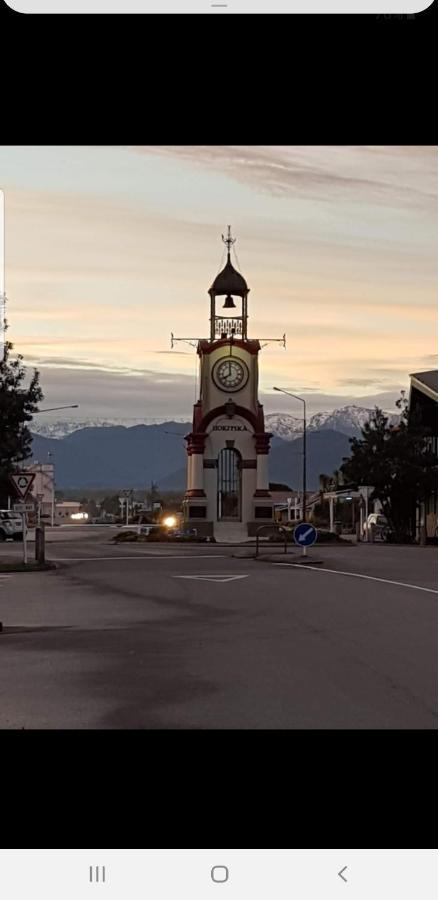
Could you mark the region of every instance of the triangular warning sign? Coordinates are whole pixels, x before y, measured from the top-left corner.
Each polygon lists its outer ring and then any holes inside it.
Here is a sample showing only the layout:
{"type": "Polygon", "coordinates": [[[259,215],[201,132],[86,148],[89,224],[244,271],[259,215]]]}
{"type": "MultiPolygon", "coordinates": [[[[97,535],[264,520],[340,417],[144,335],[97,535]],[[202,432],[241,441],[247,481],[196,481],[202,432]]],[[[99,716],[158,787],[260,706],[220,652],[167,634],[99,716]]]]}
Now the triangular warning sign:
{"type": "Polygon", "coordinates": [[[14,486],[16,492],[19,497],[23,499],[27,496],[35,478],[35,474],[27,473],[17,473],[10,476],[10,480],[14,486]]]}

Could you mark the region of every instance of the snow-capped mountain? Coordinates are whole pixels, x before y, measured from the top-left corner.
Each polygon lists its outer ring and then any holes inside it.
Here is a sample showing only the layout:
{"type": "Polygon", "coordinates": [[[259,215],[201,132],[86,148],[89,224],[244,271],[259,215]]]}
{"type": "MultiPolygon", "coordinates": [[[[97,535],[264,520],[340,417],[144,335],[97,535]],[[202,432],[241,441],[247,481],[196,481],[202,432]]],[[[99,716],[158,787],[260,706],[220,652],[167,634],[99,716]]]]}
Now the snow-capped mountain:
{"type": "MultiPolygon", "coordinates": [[[[339,432],[349,436],[359,436],[364,425],[369,419],[374,410],[353,405],[349,405],[336,410],[316,413],[310,419],[307,426],[308,431],[330,430],[339,432]]],[[[289,441],[294,440],[302,434],[303,424],[302,419],[284,413],[275,413],[265,415],[265,427],[276,436],[289,441]]],[[[396,424],[400,418],[399,414],[387,413],[390,424],[396,424]]]]}
{"type": "Polygon", "coordinates": [[[265,414],[265,428],[275,436],[287,441],[293,440],[301,435],[303,431],[303,419],[284,413],[274,413],[270,414],[265,414]]]}
{"type": "MultiPolygon", "coordinates": [[[[81,429],[96,427],[123,426],[128,428],[138,425],[158,425],[167,422],[186,423],[190,426],[189,416],[183,417],[174,416],[165,418],[154,418],[150,417],[126,419],[118,418],[109,419],[97,418],[79,421],[75,420],[64,421],[60,420],[41,422],[36,416],[30,427],[32,432],[46,438],[61,439],[81,429]]],[[[374,410],[352,405],[330,411],[318,412],[311,417],[307,426],[308,431],[334,430],[349,436],[359,436],[363,426],[374,410]]],[[[302,418],[285,413],[271,413],[265,415],[265,424],[266,430],[272,432],[275,436],[287,441],[293,440],[301,436],[303,427],[302,418]]],[[[399,415],[392,413],[387,413],[391,424],[395,424],[399,419],[399,415]]]]}
{"type": "Polygon", "coordinates": [[[165,422],[180,422],[182,423],[190,421],[188,417],[181,417],[174,416],[165,418],[154,418],[150,417],[127,419],[114,418],[112,419],[106,419],[98,418],[79,421],[75,420],[64,421],[60,420],[56,421],[38,421],[37,416],[30,425],[30,430],[35,434],[48,438],[61,439],[71,434],[76,431],[86,428],[118,426],[131,427],[138,425],[149,425],[162,424],[165,422]]]}
{"type": "MultiPolygon", "coordinates": [[[[360,434],[361,430],[372,414],[374,410],[353,405],[351,405],[328,412],[317,413],[312,417],[310,425],[312,430],[320,430],[329,429],[341,432],[350,436],[356,436],[360,434]]],[[[393,413],[387,413],[390,424],[396,424],[400,419],[400,415],[393,413]]]]}

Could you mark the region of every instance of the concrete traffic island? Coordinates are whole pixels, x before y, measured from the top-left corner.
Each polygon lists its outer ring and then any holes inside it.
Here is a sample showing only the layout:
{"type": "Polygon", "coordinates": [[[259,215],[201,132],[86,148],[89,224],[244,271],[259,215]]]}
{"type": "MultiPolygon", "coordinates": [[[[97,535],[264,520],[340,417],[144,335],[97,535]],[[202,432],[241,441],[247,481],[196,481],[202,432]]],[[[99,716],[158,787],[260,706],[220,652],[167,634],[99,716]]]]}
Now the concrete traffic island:
{"type": "Polygon", "coordinates": [[[290,552],[284,553],[283,547],[278,547],[278,551],[270,547],[268,552],[264,549],[256,555],[255,548],[243,548],[229,555],[236,559],[251,559],[261,562],[268,562],[295,565],[317,565],[324,564],[325,560],[308,553],[305,557],[299,552],[290,552]]]}
{"type": "Polygon", "coordinates": [[[304,556],[298,553],[294,554],[286,554],[259,554],[259,556],[253,558],[257,561],[264,562],[271,562],[273,563],[294,566],[306,566],[321,565],[325,564],[325,560],[308,555],[304,556]]]}

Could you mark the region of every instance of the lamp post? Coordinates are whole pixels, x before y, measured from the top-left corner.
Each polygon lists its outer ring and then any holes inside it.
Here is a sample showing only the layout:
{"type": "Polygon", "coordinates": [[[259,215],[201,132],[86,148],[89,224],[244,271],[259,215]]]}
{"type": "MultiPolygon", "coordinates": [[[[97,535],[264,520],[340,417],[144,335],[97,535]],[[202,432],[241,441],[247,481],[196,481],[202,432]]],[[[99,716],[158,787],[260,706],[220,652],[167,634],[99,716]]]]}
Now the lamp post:
{"type": "Polygon", "coordinates": [[[303,492],[302,515],[302,521],[306,523],[306,475],[307,461],[306,438],[306,426],[307,422],[306,407],[306,403],[305,399],[279,387],[273,387],[275,391],[281,392],[303,403],[303,450],[302,487],[303,492]]]}
{"type": "Polygon", "coordinates": [[[52,487],[51,510],[51,527],[54,528],[55,504],[55,467],[53,459],[54,459],[54,455],[53,451],[48,451],[47,456],[49,462],[52,466],[52,487]]]}

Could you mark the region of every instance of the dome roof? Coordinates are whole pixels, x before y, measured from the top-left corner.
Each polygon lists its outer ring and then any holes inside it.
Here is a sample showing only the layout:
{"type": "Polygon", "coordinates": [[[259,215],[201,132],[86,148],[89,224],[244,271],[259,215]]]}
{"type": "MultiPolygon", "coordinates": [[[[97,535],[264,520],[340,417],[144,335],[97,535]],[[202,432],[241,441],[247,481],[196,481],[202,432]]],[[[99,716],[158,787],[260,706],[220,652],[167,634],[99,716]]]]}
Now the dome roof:
{"type": "Polygon", "coordinates": [[[233,267],[229,255],[227,262],[223,270],[217,276],[209,292],[218,296],[223,295],[233,295],[242,297],[248,293],[249,289],[245,280],[241,274],[233,267]]]}

